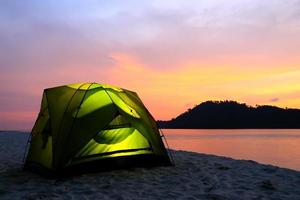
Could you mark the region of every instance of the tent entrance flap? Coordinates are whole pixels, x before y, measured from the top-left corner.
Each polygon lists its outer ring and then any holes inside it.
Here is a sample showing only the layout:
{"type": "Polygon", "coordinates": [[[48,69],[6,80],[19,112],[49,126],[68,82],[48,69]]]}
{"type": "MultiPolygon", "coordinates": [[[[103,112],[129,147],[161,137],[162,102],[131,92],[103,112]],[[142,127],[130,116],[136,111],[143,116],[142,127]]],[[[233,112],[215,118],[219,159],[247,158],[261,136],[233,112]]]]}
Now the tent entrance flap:
{"type": "Polygon", "coordinates": [[[101,154],[105,155],[114,154],[111,152],[116,152],[125,150],[127,151],[137,149],[151,149],[149,143],[145,137],[136,129],[131,127],[130,128],[126,127],[127,128],[123,128],[104,130],[100,131],[75,157],[83,157],[91,155],[97,155],[101,154]]]}
{"type": "Polygon", "coordinates": [[[127,153],[131,152],[130,153],[144,150],[145,151],[152,151],[152,148],[150,147],[146,148],[132,149],[117,150],[115,151],[101,153],[97,154],[89,155],[81,157],[75,157],[74,159],[75,161],[78,160],[89,158],[97,157],[101,157],[110,155],[120,153],[127,153]]]}

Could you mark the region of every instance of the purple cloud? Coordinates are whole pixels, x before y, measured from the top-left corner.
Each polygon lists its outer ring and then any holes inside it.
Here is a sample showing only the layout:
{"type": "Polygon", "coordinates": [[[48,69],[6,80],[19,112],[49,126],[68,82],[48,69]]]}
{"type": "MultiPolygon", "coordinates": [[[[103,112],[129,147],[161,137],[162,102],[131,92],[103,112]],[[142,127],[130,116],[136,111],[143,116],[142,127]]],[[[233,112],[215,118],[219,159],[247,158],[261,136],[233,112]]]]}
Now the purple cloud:
{"type": "Polygon", "coordinates": [[[271,101],[269,102],[277,102],[281,99],[277,98],[273,98],[269,100],[271,101]]]}

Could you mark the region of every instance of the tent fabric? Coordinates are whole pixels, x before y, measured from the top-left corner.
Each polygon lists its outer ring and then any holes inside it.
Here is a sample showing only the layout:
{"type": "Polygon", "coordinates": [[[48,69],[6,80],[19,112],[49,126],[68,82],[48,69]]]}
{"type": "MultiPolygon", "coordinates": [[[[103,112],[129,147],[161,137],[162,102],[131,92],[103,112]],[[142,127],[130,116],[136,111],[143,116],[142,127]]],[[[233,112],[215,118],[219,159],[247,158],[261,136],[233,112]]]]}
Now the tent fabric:
{"type": "Polygon", "coordinates": [[[81,83],[49,88],[44,90],[39,114],[31,133],[31,140],[27,156],[24,165],[25,169],[30,169],[34,171],[39,168],[45,171],[50,171],[54,173],[65,172],[69,169],[74,169],[78,166],[82,167],[89,166],[93,163],[93,167],[101,165],[100,169],[105,169],[105,166],[114,168],[126,166],[126,163],[134,166],[134,161],[138,165],[145,163],[145,165],[170,165],[171,163],[155,121],[136,93],[128,90],[113,86],[95,83],[81,83]]]}

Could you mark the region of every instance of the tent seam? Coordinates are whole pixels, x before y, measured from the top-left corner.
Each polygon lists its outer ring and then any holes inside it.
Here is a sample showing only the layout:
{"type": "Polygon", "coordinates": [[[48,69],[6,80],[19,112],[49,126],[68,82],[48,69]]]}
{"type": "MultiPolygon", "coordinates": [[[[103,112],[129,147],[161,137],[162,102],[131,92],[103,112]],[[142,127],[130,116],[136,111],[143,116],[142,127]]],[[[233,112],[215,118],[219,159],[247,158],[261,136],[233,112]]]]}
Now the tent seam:
{"type": "MultiPolygon", "coordinates": [[[[70,141],[69,139],[71,134],[70,133],[72,132],[74,125],[75,122],[80,109],[78,109],[75,116],[74,115],[74,119],[72,123],[71,128],[68,133],[66,139],[67,142],[68,140],[67,144],[71,143],[70,142],[70,141]]],[[[91,83],[90,84],[86,90],[79,104],[79,108],[80,108],[84,100],[86,95],[89,90],[89,89],[94,83],[95,82],[91,83]]]]}
{"type": "MultiPolygon", "coordinates": [[[[84,83],[80,85],[73,94],[69,101],[68,102],[68,103],[65,109],[63,114],[62,119],[60,122],[59,129],[58,128],[58,133],[61,131],[62,126],[62,122],[64,121],[66,113],[69,107],[72,100],[81,87],[85,85],[87,83],[84,83]]],[[[55,143],[56,144],[52,143],[52,152],[54,148],[53,148],[54,144],[56,146],[57,145],[57,141],[58,141],[60,140],[56,140],[55,143]]],[[[53,162],[52,160],[52,164],[53,166],[53,162]]],[[[58,136],[60,135],[56,135],[58,136]]],[[[59,161],[58,163],[60,163],[59,161]]],[[[53,154],[54,156],[54,153],[53,154]]]]}

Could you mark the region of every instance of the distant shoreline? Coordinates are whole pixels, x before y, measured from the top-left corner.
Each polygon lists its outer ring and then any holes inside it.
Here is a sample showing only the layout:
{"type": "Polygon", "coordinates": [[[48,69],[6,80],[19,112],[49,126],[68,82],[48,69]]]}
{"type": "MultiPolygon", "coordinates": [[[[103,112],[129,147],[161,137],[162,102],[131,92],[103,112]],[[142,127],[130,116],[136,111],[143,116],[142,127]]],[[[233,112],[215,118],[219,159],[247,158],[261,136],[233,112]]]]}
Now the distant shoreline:
{"type": "Polygon", "coordinates": [[[179,129],[183,130],[186,129],[201,130],[240,130],[238,129],[247,130],[256,130],[260,129],[269,130],[267,129],[272,130],[281,130],[279,129],[286,130],[299,130],[300,128],[158,128],[161,129],[176,129],[181,130],[179,129]]]}
{"type": "MultiPolygon", "coordinates": [[[[158,128],[161,129],[167,129],[182,130],[186,129],[201,130],[240,130],[238,129],[247,130],[255,130],[260,129],[269,130],[267,129],[272,130],[281,130],[279,129],[286,130],[299,130],[300,128],[158,128]]],[[[9,132],[17,133],[15,132],[20,133],[29,133],[32,131],[27,131],[11,130],[0,130],[0,133],[6,132],[10,133],[9,132]]]]}
{"type": "Polygon", "coordinates": [[[13,132],[24,133],[28,133],[32,131],[30,131],[16,130],[0,130],[0,132],[13,132]]]}

